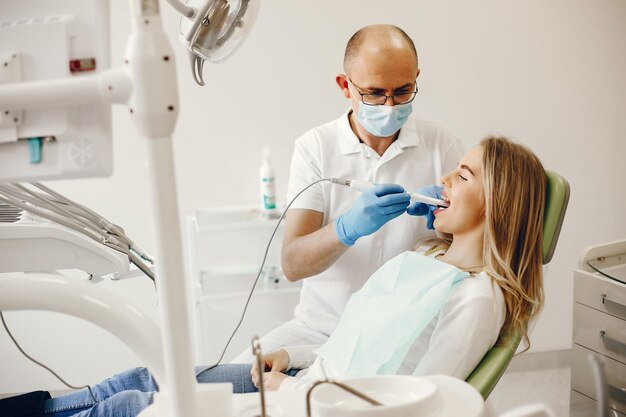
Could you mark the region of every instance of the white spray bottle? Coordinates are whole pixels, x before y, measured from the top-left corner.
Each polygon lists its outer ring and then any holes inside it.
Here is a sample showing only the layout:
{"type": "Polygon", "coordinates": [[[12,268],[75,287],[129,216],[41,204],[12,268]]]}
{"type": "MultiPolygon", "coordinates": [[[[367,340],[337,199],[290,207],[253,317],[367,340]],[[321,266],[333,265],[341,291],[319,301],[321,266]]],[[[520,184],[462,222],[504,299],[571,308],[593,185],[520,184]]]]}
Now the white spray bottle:
{"type": "Polygon", "coordinates": [[[259,171],[261,204],[260,209],[261,216],[265,218],[271,218],[276,216],[277,212],[276,207],[275,184],[274,170],[270,163],[269,157],[270,155],[270,151],[268,147],[263,147],[263,160],[259,171]]]}

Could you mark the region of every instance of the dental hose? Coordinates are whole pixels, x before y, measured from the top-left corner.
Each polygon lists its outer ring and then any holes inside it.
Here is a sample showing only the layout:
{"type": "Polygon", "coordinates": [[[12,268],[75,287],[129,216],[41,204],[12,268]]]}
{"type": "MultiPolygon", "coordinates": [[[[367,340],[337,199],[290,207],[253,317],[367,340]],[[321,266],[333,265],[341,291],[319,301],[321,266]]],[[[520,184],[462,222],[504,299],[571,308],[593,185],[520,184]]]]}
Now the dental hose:
{"type": "Polygon", "coordinates": [[[326,178],[315,181],[300,191],[296,195],[287,205],[279,218],[267,244],[260,267],[246,301],[240,318],[234,330],[228,340],[217,362],[214,364],[203,369],[196,374],[196,378],[200,377],[204,373],[218,366],[221,362],[231,342],[242,323],[248,308],[252,296],[264,267],[269,251],[270,246],[277,231],[289,208],[298,197],[312,186],[321,182],[328,181],[332,182],[332,179],[326,178]]]}

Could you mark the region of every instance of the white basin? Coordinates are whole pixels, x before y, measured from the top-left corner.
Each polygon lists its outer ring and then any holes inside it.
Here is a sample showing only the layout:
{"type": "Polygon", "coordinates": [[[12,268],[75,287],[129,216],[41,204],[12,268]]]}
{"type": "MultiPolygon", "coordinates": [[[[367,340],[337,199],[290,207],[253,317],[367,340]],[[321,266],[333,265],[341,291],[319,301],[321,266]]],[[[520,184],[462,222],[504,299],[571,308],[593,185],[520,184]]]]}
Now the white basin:
{"type": "Polygon", "coordinates": [[[382,406],[375,406],[334,385],[326,384],[316,387],[311,396],[312,416],[317,417],[402,417],[424,415],[429,415],[436,407],[435,395],[437,391],[436,385],[432,382],[423,378],[417,378],[410,376],[390,375],[345,380],[344,384],[366,395],[382,404],[382,406]]]}

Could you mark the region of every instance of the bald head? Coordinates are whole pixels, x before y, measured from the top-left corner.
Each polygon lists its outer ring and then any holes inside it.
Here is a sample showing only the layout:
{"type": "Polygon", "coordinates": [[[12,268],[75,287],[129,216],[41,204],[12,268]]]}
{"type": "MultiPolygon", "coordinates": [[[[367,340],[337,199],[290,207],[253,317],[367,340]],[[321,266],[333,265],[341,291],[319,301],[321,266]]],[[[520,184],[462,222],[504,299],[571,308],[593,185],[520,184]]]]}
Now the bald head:
{"type": "Polygon", "coordinates": [[[348,75],[360,54],[366,53],[371,55],[407,53],[411,55],[417,69],[417,54],[415,46],[410,37],[401,29],[392,25],[384,25],[380,24],[367,26],[362,28],[351,37],[347,44],[344,56],[344,70],[348,75]]]}

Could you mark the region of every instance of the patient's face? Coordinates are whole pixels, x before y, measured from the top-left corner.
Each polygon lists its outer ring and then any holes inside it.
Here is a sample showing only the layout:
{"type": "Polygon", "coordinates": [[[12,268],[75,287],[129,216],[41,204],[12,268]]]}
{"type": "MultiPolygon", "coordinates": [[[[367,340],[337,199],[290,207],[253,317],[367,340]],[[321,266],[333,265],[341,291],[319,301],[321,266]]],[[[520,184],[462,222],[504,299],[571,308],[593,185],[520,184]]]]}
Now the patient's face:
{"type": "Polygon", "coordinates": [[[474,232],[481,233],[483,228],[485,207],[482,173],[482,164],[483,150],[480,145],[471,150],[462,159],[455,170],[447,174],[442,178],[443,196],[449,200],[449,207],[445,209],[438,209],[434,212],[435,216],[434,225],[437,231],[457,235],[474,232]]]}

